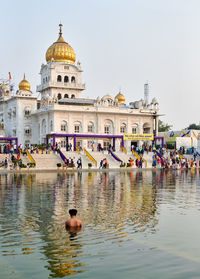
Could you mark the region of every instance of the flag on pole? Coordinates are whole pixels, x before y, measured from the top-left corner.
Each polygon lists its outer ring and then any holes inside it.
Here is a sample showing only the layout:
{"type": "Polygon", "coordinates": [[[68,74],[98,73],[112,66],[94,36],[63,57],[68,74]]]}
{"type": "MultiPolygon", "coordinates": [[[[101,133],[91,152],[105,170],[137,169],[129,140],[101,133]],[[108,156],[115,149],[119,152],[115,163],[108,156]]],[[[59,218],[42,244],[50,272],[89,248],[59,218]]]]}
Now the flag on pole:
{"type": "Polygon", "coordinates": [[[11,73],[9,71],[9,80],[11,80],[11,73]]]}

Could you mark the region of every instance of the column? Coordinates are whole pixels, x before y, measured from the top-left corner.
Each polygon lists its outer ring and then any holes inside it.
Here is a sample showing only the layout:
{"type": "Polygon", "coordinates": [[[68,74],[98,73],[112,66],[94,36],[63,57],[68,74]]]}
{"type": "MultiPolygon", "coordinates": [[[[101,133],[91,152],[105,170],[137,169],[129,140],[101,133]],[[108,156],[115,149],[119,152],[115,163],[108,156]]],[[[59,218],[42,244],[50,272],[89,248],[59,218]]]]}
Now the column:
{"type": "Polygon", "coordinates": [[[53,146],[55,146],[55,135],[53,135],[53,146]]]}
{"type": "Polygon", "coordinates": [[[115,138],[113,138],[113,151],[115,151],[115,138]]]}
{"type": "Polygon", "coordinates": [[[66,137],[66,151],[68,151],[68,147],[69,143],[68,137],[66,137]]]}
{"type": "Polygon", "coordinates": [[[73,139],[74,143],[74,151],[76,151],[76,138],[75,134],[73,139]]]}

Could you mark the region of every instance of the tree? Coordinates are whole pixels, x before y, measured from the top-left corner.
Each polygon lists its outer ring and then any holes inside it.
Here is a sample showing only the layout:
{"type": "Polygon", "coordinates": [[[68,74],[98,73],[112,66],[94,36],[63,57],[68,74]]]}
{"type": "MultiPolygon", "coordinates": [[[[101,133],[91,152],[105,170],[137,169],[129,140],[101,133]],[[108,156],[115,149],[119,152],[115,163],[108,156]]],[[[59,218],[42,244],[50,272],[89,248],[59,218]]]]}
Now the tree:
{"type": "Polygon", "coordinates": [[[200,125],[198,125],[194,123],[190,124],[186,129],[193,130],[191,129],[196,130],[200,130],[200,125]]]}
{"type": "Polygon", "coordinates": [[[170,130],[172,126],[173,125],[165,124],[163,121],[159,120],[158,125],[158,131],[161,132],[165,132],[170,130]]]}

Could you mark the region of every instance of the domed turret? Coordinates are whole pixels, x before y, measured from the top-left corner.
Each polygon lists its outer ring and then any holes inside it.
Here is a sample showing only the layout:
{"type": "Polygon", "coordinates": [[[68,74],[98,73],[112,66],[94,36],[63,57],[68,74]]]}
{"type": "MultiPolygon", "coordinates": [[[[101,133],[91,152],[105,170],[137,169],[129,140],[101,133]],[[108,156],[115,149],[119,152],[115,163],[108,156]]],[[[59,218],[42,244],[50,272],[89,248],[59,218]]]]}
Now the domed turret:
{"type": "Polygon", "coordinates": [[[48,49],[46,53],[46,61],[49,62],[53,59],[56,62],[65,62],[69,63],[74,64],[76,60],[76,55],[72,47],[66,42],[64,40],[62,36],[62,24],[59,24],[60,28],[59,36],[58,40],[51,45],[48,49]]]}
{"type": "Polygon", "coordinates": [[[116,100],[118,100],[118,103],[124,104],[125,102],[125,97],[120,91],[115,97],[116,100]]]}
{"type": "Polygon", "coordinates": [[[25,75],[24,73],[24,78],[19,84],[19,89],[22,90],[30,91],[31,85],[30,87],[30,83],[26,80],[25,75]]]}

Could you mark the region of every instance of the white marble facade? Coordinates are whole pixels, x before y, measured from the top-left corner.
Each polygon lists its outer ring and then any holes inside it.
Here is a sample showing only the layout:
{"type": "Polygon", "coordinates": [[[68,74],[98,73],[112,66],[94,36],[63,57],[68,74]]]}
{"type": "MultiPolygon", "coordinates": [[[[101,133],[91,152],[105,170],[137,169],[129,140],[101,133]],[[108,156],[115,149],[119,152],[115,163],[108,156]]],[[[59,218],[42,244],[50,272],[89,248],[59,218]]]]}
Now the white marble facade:
{"type": "MultiPolygon", "coordinates": [[[[24,78],[19,85],[19,89],[12,97],[8,86],[0,86],[0,122],[4,129],[7,136],[14,136],[18,137],[18,142],[22,144],[33,144],[45,142],[46,135],[54,133],[73,134],[97,134],[102,135],[106,134],[115,135],[121,135],[124,133],[152,133],[157,136],[158,122],[158,103],[155,98],[148,104],[142,100],[133,102],[126,104],[124,94],[118,93],[114,98],[108,95],[95,99],[86,99],[84,96],[85,85],[82,81],[82,69],[80,63],[68,58],[75,53],[70,54],[68,48],[64,53],[68,56],[63,58],[63,52],[58,52],[54,49],[52,57],[48,58],[46,64],[42,64],[40,72],[41,78],[41,83],[37,88],[37,92],[40,92],[40,97],[37,99],[30,89],[30,83],[24,78]]],[[[50,47],[69,47],[73,50],[62,38],[62,31],[60,28],[60,38],[50,47]]],[[[79,138],[77,143],[83,147],[90,148],[92,139],[83,139],[79,138]]],[[[96,139],[95,143],[107,144],[108,140],[100,139],[96,139]]],[[[126,141],[126,147],[130,149],[131,143],[126,141]]],[[[65,144],[65,139],[61,138],[57,140],[65,144]]],[[[118,139],[116,143],[116,148],[119,148],[120,143],[118,139]]]]}

